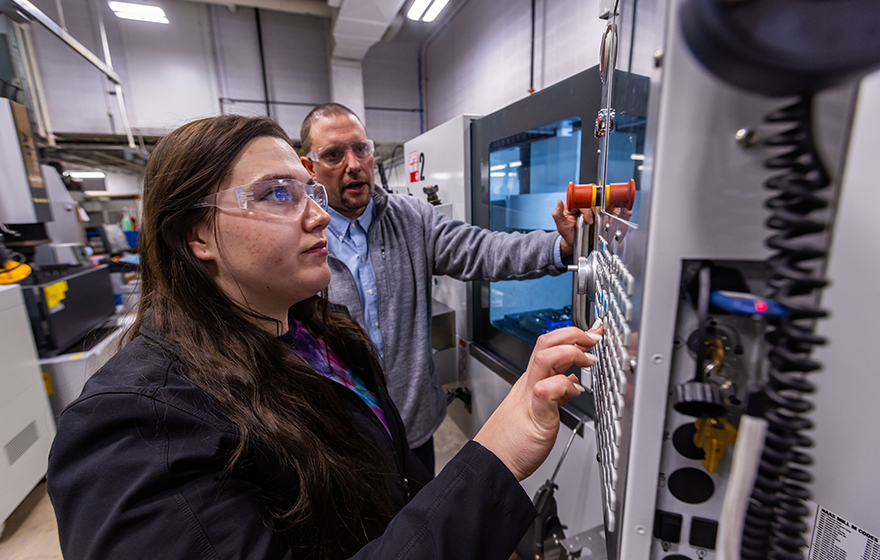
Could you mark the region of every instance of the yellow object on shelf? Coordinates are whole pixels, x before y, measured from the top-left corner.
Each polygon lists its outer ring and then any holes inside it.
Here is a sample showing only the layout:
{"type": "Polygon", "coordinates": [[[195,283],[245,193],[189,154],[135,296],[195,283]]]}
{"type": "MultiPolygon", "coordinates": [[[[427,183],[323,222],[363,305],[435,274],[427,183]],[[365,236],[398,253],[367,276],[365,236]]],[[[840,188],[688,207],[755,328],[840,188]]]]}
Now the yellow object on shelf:
{"type": "Polygon", "coordinates": [[[24,263],[20,263],[14,260],[9,260],[0,267],[0,284],[10,284],[15,283],[29,276],[32,270],[30,266],[24,263]]]}
{"type": "Polygon", "coordinates": [[[66,294],[69,288],[67,281],[60,281],[44,287],[43,290],[47,309],[51,311],[67,298],[66,294]]]}

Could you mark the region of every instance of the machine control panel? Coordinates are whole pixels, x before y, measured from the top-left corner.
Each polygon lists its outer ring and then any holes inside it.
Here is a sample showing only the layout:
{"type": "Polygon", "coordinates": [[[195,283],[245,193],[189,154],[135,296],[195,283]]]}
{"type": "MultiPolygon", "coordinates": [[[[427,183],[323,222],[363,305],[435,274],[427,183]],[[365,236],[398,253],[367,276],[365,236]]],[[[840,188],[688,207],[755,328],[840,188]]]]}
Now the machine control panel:
{"type": "Polygon", "coordinates": [[[610,533],[616,532],[623,495],[622,472],[626,472],[625,466],[630,414],[634,368],[635,363],[628,351],[632,332],[630,324],[633,308],[631,298],[634,287],[634,278],[617,255],[612,254],[606,242],[600,238],[599,248],[594,253],[594,278],[591,315],[602,322],[605,335],[594,351],[600,360],[590,369],[591,380],[597,411],[594,419],[598,446],[598,459],[601,466],[601,476],[606,530],[610,533]]]}

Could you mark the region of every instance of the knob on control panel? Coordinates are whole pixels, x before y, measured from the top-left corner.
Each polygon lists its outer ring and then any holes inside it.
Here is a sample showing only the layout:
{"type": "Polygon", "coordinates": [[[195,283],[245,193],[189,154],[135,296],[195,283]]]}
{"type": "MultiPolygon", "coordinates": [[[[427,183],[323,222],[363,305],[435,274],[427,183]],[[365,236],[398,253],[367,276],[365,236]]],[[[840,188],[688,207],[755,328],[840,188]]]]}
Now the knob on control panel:
{"type": "Polygon", "coordinates": [[[724,415],[727,410],[719,388],[715,385],[708,383],[693,380],[676,386],[675,391],[675,400],[674,409],[680,413],[699,418],[717,418],[724,415]]]}

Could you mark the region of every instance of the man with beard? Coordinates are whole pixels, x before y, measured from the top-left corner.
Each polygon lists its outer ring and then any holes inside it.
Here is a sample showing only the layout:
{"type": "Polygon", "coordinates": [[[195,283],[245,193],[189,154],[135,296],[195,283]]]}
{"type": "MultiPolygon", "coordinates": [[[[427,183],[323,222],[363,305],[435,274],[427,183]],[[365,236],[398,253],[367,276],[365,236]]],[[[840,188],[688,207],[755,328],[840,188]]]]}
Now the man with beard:
{"type": "Polygon", "coordinates": [[[433,435],[446,415],[446,397],[433,370],[431,343],[431,276],[444,274],[462,281],[522,280],[566,272],[561,258],[571,255],[575,234],[576,216],[564,210],[561,200],[553,212],[558,232],[533,231],[527,234],[494,232],[454,220],[414,197],[390,195],[374,186],[374,146],[359,118],[349,109],[337,103],[325,103],[312,110],[302,124],[301,137],[304,154],[301,160],[313,179],[326,187],[332,220],[328,228],[331,276],[328,295],[330,301],[344,305],[369,334],[384,364],[391,398],[400,410],[410,446],[433,475],[434,469],[433,435]]]}

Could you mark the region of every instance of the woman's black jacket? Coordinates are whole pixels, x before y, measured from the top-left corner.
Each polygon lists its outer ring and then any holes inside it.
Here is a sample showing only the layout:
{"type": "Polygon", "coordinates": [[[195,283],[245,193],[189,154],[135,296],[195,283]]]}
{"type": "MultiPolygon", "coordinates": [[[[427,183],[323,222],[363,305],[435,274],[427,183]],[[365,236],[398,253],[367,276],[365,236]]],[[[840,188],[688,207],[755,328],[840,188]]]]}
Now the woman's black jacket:
{"type": "MultiPolygon", "coordinates": [[[[56,514],[62,551],[66,560],[115,558],[134,559],[220,559],[235,558],[278,559],[303,557],[291,549],[291,539],[272,529],[265,496],[266,487],[296,489],[296,472],[288,472],[264,456],[246,458],[264,468],[222,476],[230,451],[236,447],[239,432],[209,396],[179,373],[182,365],[161,335],[142,327],[139,336],[124,348],[88,381],[81,396],[62,413],[49,461],[48,489],[56,514]],[[278,486],[277,480],[293,481],[278,486]]],[[[397,472],[388,475],[394,505],[402,508],[381,536],[351,555],[354,559],[393,559],[506,560],[536,514],[527,495],[500,460],[476,442],[469,442],[438,476],[409,500],[405,478],[411,491],[429,478],[408,448],[402,423],[382,384],[371,380],[386,412],[391,438],[360,398],[345,388],[338,389],[355,421],[353,427],[374,439],[397,472]]],[[[303,543],[310,535],[296,535],[303,543]]]]}

